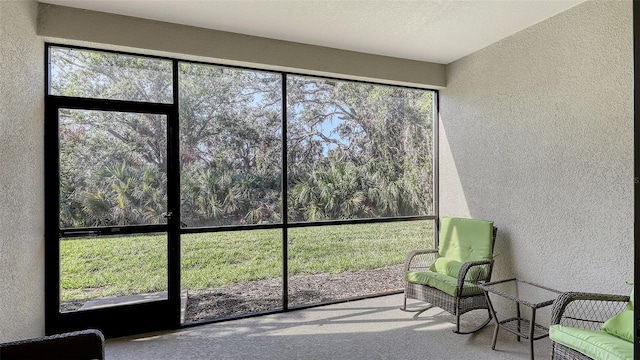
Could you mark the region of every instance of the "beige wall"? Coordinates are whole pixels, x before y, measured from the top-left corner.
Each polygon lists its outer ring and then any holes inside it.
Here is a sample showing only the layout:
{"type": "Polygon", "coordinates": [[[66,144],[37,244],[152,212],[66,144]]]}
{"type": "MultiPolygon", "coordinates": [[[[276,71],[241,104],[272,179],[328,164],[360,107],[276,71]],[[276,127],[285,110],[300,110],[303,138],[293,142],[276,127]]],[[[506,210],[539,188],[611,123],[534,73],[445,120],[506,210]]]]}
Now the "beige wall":
{"type": "Polygon", "coordinates": [[[179,54],[179,58],[200,60],[225,64],[257,67],[263,69],[291,71],[301,71],[306,74],[338,76],[350,79],[383,81],[392,84],[437,88],[445,85],[445,65],[389,57],[270,39],[131,17],[46,4],[41,4],[39,11],[38,34],[49,38],[79,41],[128,47],[135,51],[148,50],[174,57],[179,54]]]}
{"type": "Polygon", "coordinates": [[[22,338],[44,335],[44,220],[43,131],[44,47],[43,42],[36,34],[37,3],[33,1],[6,1],[0,1],[0,205],[0,282],[0,342],[22,338]]]}
{"type": "Polygon", "coordinates": [[[496,247],[497,258],[494,279],[516,276],[561,290],[597,291],[620,293],[631,292],[624,281],[633,279],[634,214],[633,193],[633,113],[632,1],[589,1],[529,28],[447,66],[447,89],[440,93],[440,214],[492,219],[499,229],[496,247]]]}

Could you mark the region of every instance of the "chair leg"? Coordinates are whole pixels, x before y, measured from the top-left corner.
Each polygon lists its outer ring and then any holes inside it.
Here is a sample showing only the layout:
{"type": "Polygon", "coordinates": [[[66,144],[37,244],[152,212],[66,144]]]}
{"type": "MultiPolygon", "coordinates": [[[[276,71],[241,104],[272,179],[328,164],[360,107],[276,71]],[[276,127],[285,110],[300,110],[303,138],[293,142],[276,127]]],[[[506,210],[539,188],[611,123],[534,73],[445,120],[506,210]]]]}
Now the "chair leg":
{"type": "MultiPolygon", "coordinates": [[[[420,313],[430,309],[434,306],[433,305],[429,305],[425,307],[413,310],[410,310],[406,309],[406,304],[404,309],[401,306],[400,310],[407,312],[418,313],[420,313]]],[[[418,315],[417,313],[416,316],[418,315]]]]}
{"type": "MultiPolygon", "coordinates": [[[[407,296],[405,291],[404,298],[404,302],[402,307],[400,307],[400,310],[407,312],[411,312],[420,313],[425,311],[433,307],[431,304],[425,307],[413,310],[408,310],[407,307],[407,296]]],[[[418,315],[417,313],[416,316],[418,315]]]]}
{"type": "Polygon", "coordinates": [[[481,324],[477,327],[472,330],[466,331],[460,331],[460,316],[459,311],[456,317],[456,330],[452,331],[457,334],[462,334],[464,335],[474,333],[480,330],[490,323],[489,322],[494,318],[489,310],[488,314],[488,318],[481,324]]]}

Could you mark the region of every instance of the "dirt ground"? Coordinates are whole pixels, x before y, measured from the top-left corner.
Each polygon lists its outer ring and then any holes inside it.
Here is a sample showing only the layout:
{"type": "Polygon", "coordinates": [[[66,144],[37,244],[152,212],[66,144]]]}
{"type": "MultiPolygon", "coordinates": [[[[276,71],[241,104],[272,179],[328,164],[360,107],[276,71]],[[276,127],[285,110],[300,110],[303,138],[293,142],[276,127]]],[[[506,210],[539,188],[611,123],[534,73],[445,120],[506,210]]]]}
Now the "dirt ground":
{"type": "MultiPolygon", "coordinates": [[[[404,278],[402,272],[402,265],[395,265],[389,267],[359,271],[349,271],[337,274],[322,274],[290,276],[288,282],[288,304],[289,308],[301,305],[307,305],[330,301],[393,291],[404,289],[404,278]]],[[[282,308],[282,278],[274,278],[247,282],[224,287],[198,290],[187,290],[187,301],[184,322],[191,322],[206,319],[219,318],[282,308]]],[[[88,300],[72,300],[61,303],[61,311],[72,311],[77,310],[85,304],[88,300]]]]}
{"type": "MultiPolygon", "coordinates": [[[[404,285],[404,279],[402,275],[402,264],[389,267],[376,269],[335,274],[325,274],[290,276],[289,281],[289,307],[311,304],[403,289],[404,285]]],[[[282,308],[282,278],[253,281],[220,288],[201,290],[189,290],[185,319],[185,323],[210,318],[216,318],[282,308]]]]}

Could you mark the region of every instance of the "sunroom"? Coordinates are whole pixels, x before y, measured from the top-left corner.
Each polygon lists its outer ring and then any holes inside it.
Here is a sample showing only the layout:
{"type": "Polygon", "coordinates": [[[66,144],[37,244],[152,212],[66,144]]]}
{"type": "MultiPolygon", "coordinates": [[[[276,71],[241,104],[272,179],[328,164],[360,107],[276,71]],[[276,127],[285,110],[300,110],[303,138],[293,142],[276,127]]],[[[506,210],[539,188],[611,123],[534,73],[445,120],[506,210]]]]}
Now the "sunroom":
{"type": "MultiPolygon", "coordinates": [[[[5,288],[0,295],[0,342],[89,327],[100,327],[110,337],[290,311],[362,298],[370,303],[400,293],[405,285],[401,265],[409,249],[436,246],[439,220],[447,216],[491,220],[497,228],[493,279],[520,278],[558,290],[628,294],[634,277],[633,28],[632,1],[570,1],[548,4],[538,19],[459,57],[425,60],[379,55],[356,49],[314,45],[229,32],[123,12],[116,9],[78,8],[66,1],[9,1],[0,3],[2,60],[2,140],[0,273],[5,288]]],[[[513,2],[495,2],[506,13],[505,22],[517,20],[513,2]]],[[[399,2],[397,8],[424,6],[416,2],[399,2]]],[[[458,2],[461,19],[472,14],[458,2]]],[[[255,2],[256,10],[271,2],[255,2]]],[[[378,20],[394,15],[378,12],[378,20]]]]}

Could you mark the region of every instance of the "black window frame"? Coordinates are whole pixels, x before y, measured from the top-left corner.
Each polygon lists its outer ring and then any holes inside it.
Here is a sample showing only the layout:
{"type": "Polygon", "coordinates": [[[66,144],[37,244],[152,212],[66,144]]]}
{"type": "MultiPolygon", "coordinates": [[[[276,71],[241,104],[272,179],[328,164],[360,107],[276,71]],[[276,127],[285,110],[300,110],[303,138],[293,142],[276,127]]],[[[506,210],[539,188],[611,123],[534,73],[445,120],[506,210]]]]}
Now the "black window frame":
{"type": "MultiPolygon", "coordinates": [[[[180,235],[187,234],[274,229],[282,230],[283,275],[282,280],[282,309],[198,321],[184,324],[174,321],[169,324],[171,328],[186,327],[262,314],[280,312],[397,293],[397,291],[290,307],[288,303],[288,229],[293,228],[409,221],[432,220],[434,248],[438,246],[439,210],[438,131],[439,91],[435,89],[406,86],[387,83],[273,70],[200,61],[88,47],[46,42],[45,50],[45,208],[45,321],[47,334],[57,332],[61,328],[48,325],[59,320],[60,291],[59,284],[59,240],[63,238],[83,237],[97,235],[134,234],[164,229],[163,225],[139,225],[76,228],[70,229],[60,228],[59,215],[59,142],[57,116],[58,108],[89,110],[169,114],[167,121],[167,139],[169,156],[175,160],[168,171],[168,207],[172,213],[167,225],[170,232],[177,234],[177,239],[169,239],[169,287],[176,286],[180,293],[180,235]],[[425,215],[295,222],[289,222],[288,216],[287,161],[287,79],[288,75],[393,87],[433,92],[432,153],[433,214],[425,215]],[[179,103],[179,63],[188,63],[280,74],[282,86],[282,145],[282,219],[281,223],[188,227],[180,226],[179,103]],[[73,97],[50,95],[50,49],[55,47],[172,61],[173,75],[173,103],[150,103],[130,101],[73,97]]],[[[179,315],[179,297],[172,296],[170,290],[168,298],[179,315]]],[[[148,329],[134,329],[133,333],[142,332],[148,329]]]]}

